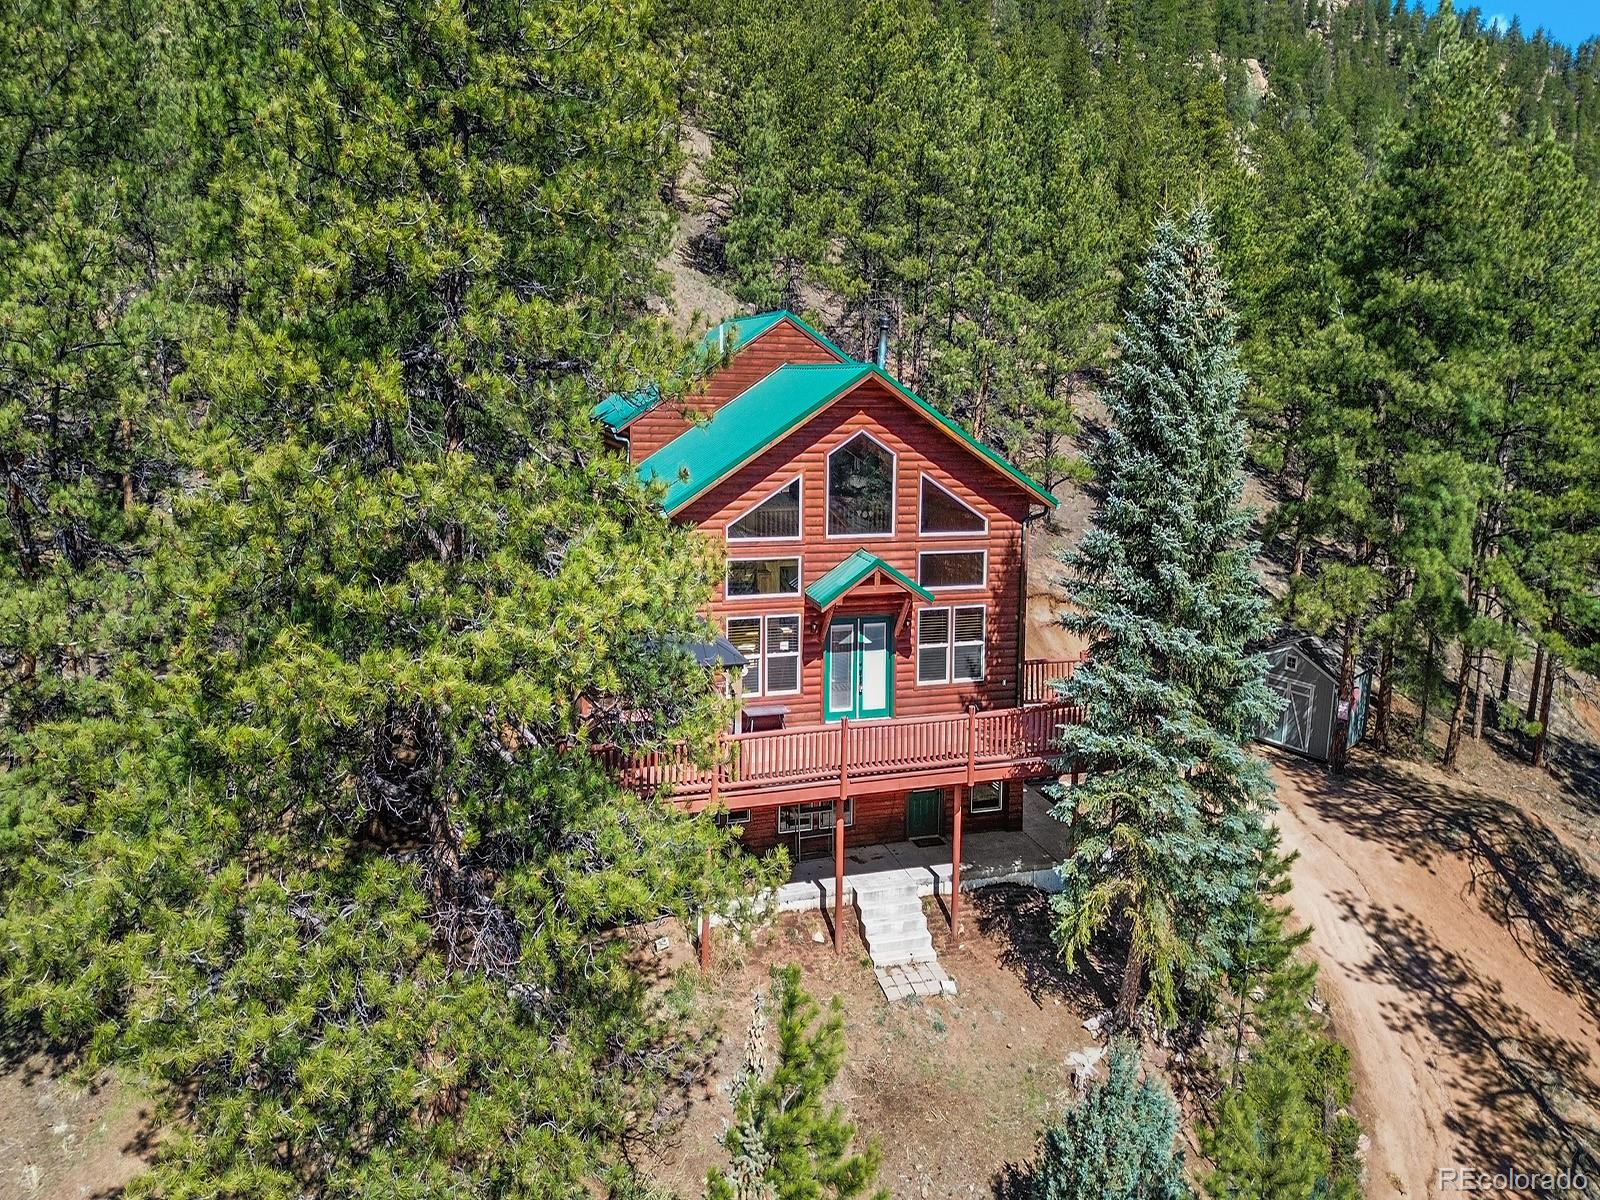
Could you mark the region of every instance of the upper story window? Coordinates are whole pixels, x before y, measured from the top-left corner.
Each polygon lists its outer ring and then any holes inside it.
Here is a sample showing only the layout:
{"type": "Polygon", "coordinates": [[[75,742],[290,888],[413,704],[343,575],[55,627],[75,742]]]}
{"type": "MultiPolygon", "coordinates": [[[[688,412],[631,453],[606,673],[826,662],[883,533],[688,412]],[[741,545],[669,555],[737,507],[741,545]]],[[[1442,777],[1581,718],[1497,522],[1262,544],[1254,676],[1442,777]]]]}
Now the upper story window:
{"type": "Polygon", "coordinates": [[[800,616],[796,614],[730,617],[727,623],[728,639],[746,658],[747,666],[742,689],[745,695],[777,695],[794,694],[800,692],[800,616]]]}
{"type": "Polygon", "coordinates": [[[775,596],[798,596],[800,592],[800,561],[798,557],[739,559],[729,560],[726,593],[730,599],[775,596]]]}
{"type": "Polygon", "coordinates": [[[919,584],[930,589],[983,588],[987,578],[987,552],[982,550],[966,551],[951,551],[923,552],[919,554],[919,584]]]}
{"type": "Polygon", "coordinates": [[[828,458],[827,532],[829,536],[867,536],[893,534],[894,502],[895,455],[864,431],[833,451],[828,458]]]}
{"type": "Polygon", "coordinates": [[[925,535],[950,536],[981,534],[987,532],[988,523],[985,517],[925,474],[921,478],[920,513],[920,532],[925,535]]]}
{"type": "Polygon", "coordinates": [[[728,540],[752,540],[799,539],[801,532],[801,479],[797,477],[730,523],[727,529],[728,540]]]}
{"type": "Polygon", "coordinates": [[[918,612],[917,635],[917,683],[924,684],[983,681],[986,669],[986,605],[925,608],[918,612]]]}

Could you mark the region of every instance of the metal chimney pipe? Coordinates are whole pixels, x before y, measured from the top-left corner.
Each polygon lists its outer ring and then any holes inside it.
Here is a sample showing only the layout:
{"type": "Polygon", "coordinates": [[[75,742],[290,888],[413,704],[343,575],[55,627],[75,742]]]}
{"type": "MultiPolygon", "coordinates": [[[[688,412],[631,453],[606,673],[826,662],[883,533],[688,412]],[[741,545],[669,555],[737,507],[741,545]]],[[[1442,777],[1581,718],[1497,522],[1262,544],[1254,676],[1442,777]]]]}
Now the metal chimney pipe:
{"type": "Polygon", "coordinates": [[[879,314],[878,323],[878,338],[875,359],[876,366],[880,369],[886,368],[889,332],[891,323],[890,315],[886,312],[879,314]]]}

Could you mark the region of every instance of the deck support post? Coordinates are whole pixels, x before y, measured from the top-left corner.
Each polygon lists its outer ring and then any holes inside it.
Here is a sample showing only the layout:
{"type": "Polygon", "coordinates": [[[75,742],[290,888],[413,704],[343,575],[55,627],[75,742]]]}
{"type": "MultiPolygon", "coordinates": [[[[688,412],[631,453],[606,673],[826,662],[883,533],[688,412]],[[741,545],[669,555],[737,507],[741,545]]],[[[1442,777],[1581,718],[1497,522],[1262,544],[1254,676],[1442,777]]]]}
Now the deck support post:
{"type": "Polygon", "coordinates": [[[837,955],[842,953],[842,934],[846,803],[849,781],[848,761],[849,755],[849,717],[841,717],[840,725],[839,791],[835,800],[834,817],[834,842],[835,884],[833,924],[834,946],[837,955]]]}
{"type": "MultiPolygon", "coordinates": [[[[711,963],[711,943],[712,929],[709,910],[703,910],[701,914],[699,937],[699,964],[702,972],[708,971],[711,963]]],[[[717,736],[710,781],[708,808],[714,812],[719,800],[719,780],[722,767],[723,735],[720,731],[717,736]]],[[[711,855],[708,850],[708,867],[711,855]]]]}
{"type": "Polygon", "coordinates": [[[964,794],[957,797],[953,814],[951,892],[949,909],[951,934],[953,939],[959,935],[959,901],[961,882],[961,853],[963,818],[964,809],[971,799],[976,782],[976,706],[969,705],[967,713],[967,758],[964,794]]]}

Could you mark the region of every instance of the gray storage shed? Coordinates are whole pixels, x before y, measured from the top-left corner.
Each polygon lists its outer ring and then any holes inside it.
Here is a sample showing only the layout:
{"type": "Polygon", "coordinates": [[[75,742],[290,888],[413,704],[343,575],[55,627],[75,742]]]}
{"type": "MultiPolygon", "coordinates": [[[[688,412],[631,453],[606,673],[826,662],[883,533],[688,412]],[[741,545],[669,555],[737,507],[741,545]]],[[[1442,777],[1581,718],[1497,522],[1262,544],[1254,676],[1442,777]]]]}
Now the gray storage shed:
{"type": "MultiPolygon", "coordinates": [[[[1328,762],[1338,702],[1338,684],[1342,655],[1340,647],[1317,636],[1286,628],[1265,641],[1259,649],[1268,657],[1267,682],[1286,702],[1278,723],[1257,734],[1260,741],[1328,762]]],[[[1353,694],[1353,711],[1349,725],[1347,746],[1353,747],[1364,735],[1374,664],[1368,658],[1357,658],[1353,694]]]]}

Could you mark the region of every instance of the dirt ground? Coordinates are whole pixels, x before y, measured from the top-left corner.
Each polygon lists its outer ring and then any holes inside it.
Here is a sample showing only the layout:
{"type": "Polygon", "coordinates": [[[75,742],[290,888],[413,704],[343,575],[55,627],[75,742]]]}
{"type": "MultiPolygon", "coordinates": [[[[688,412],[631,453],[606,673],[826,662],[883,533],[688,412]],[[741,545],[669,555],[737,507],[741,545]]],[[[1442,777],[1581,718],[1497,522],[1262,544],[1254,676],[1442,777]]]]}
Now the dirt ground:
{"type": "Polygon", "coordinates": [[[878,1137],[884,1153],[879,1180],[896,1199],[986,1197],[1010,1193],[1016,1170],[1033,1157],[1040,1128],[1077,1095],[1065,1057],[1095,1043],[1081,1025],[1086,1015],[1104,1010],[1107,1001],[1082,975],[1068,976],[1049,947],[1047,900],[1037,891],[1004,884],[964,896],[961,937],[952,943],[942,910],[929,911],[938,958],[958,984],[957,996],[888,1003],[881,994],[853,923],[842,956],[813,937],[827,932],[820,916],[787,914],[748,947],[721,945],[702,1002],[701,1016],[719,1022],[723,1035],[705,1082],[697,1086],[675,1139],[663,1147],[658,1181],[681,1195],[698,1195],[709,1167],[726,1163],[715,1140],[732,1114],[728,1084],[739,1068],[754,992],[767,987],[771,966],[792,961],[802,966],[804,986],[823,1001],[836,994],[843,1003],[848,1060],[834,1091],[864,1137],[878,1137]]]}
{"type": "Polygon", "coordinates": [[[1439,1173],[1445,1167],[1551,1169],[1582,1162],[1592,1171],[1600,1149],[1600,875],[1591,807],[1587,824],[1571,795],[1559,800],[1549,778],[1515,764],[1473,763],[1471,757],[1493,752],[1474,744],[1462,775],[1359,752],[1342,781],[1317,764],[1284,755],[1274,756],[1284,846],[1299,853],[1291,899],[1300,918],[1313,926],[1312,944],[1337,1031],[1353,1053],[1358,1112],[1370,1137],[1368,1196],[1444,1196],[1439,1173]],[[1473,782],[1475,768],[1501,783],[1492,792],[1473,782]],[[1521,779],[1516,792],[1504,787],[1506,773],[1521,779]]]}
{"type": "Polygon", "coordinates": [[[81,1197],[109,1197],[119,1194],[123,1185],[143,1168],[150,1145],[149,1111],[137,1093],[106,1074],[89,1083],[78,1078],[59,1060],[38,1052],[21,1055],[0,1047],[0,1200],[76,1200],[81,1197]]]}

